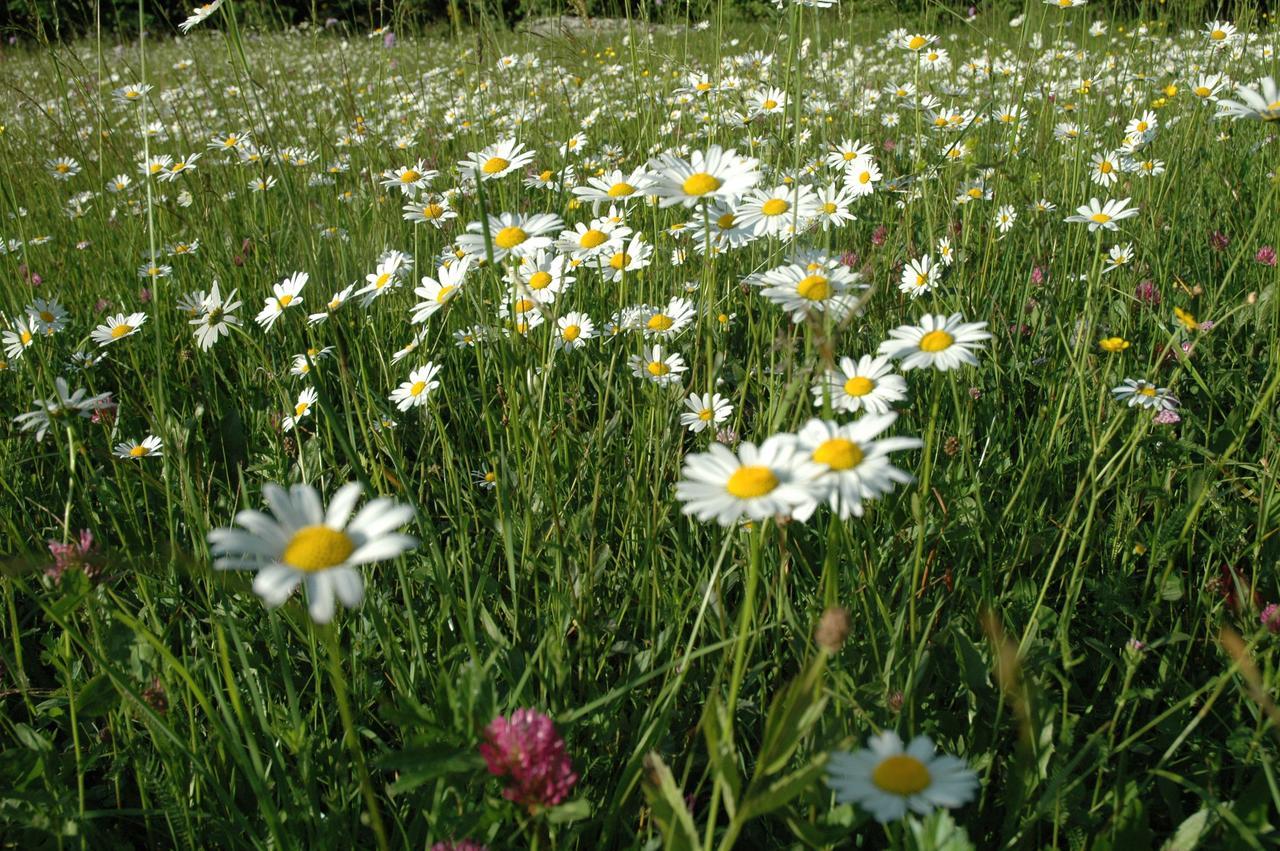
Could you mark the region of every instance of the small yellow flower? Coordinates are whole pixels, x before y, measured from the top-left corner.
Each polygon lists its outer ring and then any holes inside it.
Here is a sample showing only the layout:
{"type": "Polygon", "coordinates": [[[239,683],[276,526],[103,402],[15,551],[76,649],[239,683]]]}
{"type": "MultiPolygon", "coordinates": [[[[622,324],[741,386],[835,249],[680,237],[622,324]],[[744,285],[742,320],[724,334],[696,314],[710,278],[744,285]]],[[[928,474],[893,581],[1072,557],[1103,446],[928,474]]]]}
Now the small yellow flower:
{"type": "Polygon", "coordinates": [[[1187,311],[1185,311],[1180,308],[1174,307],[1175,316],[1189,332],[1198,330],[1198,324],[1194,315],[1187,311]]]}
{"type": "Polygon", "coordinates": [[[1121,352],[1130,347],[1131,343],[1120,337],[1112,337],[1103,339],[1099,342],[1099,346],[1105,351],[1111,353],[1116,353],[1121,352]]]}

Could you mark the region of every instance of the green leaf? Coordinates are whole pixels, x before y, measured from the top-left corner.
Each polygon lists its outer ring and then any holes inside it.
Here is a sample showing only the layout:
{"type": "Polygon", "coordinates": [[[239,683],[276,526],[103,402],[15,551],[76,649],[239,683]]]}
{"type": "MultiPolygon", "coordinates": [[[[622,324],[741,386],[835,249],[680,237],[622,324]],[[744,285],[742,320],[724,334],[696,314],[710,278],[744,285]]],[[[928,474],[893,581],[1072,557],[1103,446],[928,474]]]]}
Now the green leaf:
{"type": "Polygon", "coordinates": [[[742,807],[744,820],[754,818],[780,809],[794,798],[814,785],[823,774],[827,761],[827,754],[823,753],[803,768],[775,780],[762,790],[750,792],[742,807]]]}
{"type": "Polygon", "coordinates": [[[590,802],[585,799],[578,799],[555,806],[546,812],[548,821],[554,824],[563,824],[588,818],[591,814],[592,808],[590,802]]]}
{"type": "Polygon", "coordinates": [[[1183,821],[1172,838],[1162,846],[1162,851],[1193,851],[1198,847],[1200,839],[1208,832],[1210,811],[1206,808],[1195,813],[1183,821]]]}
{"type": "Polygon", "coordinates": [[[766,776],[782,770],[804,737],[820,717],[827,701],[821,690],[821,662],[815,659],[809,663],[804,672],[784,688],[774,699],[767,716],[764,737],[760,748],[755,776],[766,776]]]}
{"type": "Polygon", "coordinates": [[[94,718],[104,716],[119,703],[119,694],[106,674],[98,674],[86,683],[76,694],[76,710],[79,715],[86,718],[94,718]]]}
{"type": "Polygon", "coordinates": [[[676,784],[670,770],[656,752],[650,752],[644,759],[645,778],[642,785],[645,797],[652,811],[654,820],[661,830],[665,849],[669,851],[694,851],[701,846],[695,825],[686,805],[682,792],[676,784]]]}
{"type": "Polygon", "coordinates": [[[722,782],[722,790],[726,811],[731,819],[735,815],[742,782],[738,767],[738,759],[732,738],[732,732],[726,709],[718,695],[711,695],[704,710],[701,726],[706,743],[709,759],[713,772],[722,782]]]}
{"type": "Polygon", "coordinates": [[[484,766],[483,758],[473,749],[444,744],[437,744],[408,749],[382,757],[376,764],[384,770],[398,772],[399,776],[388,788],[389,794],[394,795],[403,793],[442,776],[476,771],[484,766]]]}

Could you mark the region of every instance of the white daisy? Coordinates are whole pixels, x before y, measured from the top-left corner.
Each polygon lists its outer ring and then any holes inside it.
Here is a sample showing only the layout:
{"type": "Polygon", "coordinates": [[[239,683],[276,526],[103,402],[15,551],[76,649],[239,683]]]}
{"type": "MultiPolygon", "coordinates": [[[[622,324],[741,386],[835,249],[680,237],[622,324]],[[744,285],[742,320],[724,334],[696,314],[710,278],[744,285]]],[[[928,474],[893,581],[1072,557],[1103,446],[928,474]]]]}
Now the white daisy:
{"type": "Polygon", "coordinates": [[[872,814],[878,822],[887,823],[902,819],[909,810],[923,816],[939,807],[954,808],[967,803],[973,796],[978,784],[976,774],[960,759],[947,755],[936,755],[931,740],[923,736],[917,737],[904,749],[902,740],[895,732],[885,731],[869,739],[869,748],[852,753],[836,751],[829,756],[827,782],[834,790],[838,802],[857,804],[872,814]]]}
{"type": "Polygon", "coordinates": [[[760,520],[779,515],[805,520],[814,507],[815,478],[825,471],[823,467],[808,460],[799,450],[794,435],[781,434],[768,437],[759,447],[750,442],[741,443],[737,454],[721,444],[713,443],[707,452],[687,456],[676,494],[683,504],[682,511],[704,521],[714,518],[721,526],[729,526],[745,516],[753,520],[760,520]]]}
{"type": "Polygon", "coordinates": [[[975,365],[979,362],[972,351],[992,336],[985,330],[987,322],[965,323],[960,312],[947,316],[925,314],[918,325],[903,325],[889,332],[891,339],[880,343],[879,354],[902,359],[901,369],[905,371],[922,367],[933,367],[941,371],[951,370],[965,364],[975,365]]]}
{"type": "Polygon", "coordinates": [[[814,462],[824,466],[826,470],[815,483],[827,489],[825,494],[815,494],[815,502],[826,501],[841,519],[863,515],[863,502],[891,492],[897,483],[910,483],[914,477],[890,463],[887,453],[922,447],[922,442],[916,438],[892,437],[877,440],[876,436],[895,422],[897,413],[864,416],[853,423],[839,425],[833,421],[812,419],[798,432],[797,439],[799,447],[814,462]]]}
{"type": "Polygon", "coordinates": [[[316,490],[300,483],[287,491],[275,484],[265,485],[263,493],[272,514],[244,509],[234,519],[241,528],[218,528],[208,534],[216,569],[256,569],[253,588],[269,608],[284,603],[299,584],[305,585],[310,616],[317,623],[329,623],[335,611],[335,598],[350,609],[362,603],[365,584],[356,566],[396,557],[416,547],[416,539],[394,531],[412,519],[413,509],[386,498],[373,499],[351,520],[362,486],[351,482],[338,489],[326,511],[316,490]]]}
{"type": "Polygon", "coordinates": [[[822,407],[829,397],[833,411],[853,413],[862,410],[872,414],[882,414],[890,411],[893,403],[905,400],[907,393],[906,381],[894,372],[889,356],[874,357],[864,354],[856,363],[850,357],[843,357],[839,362],[837,371],[828,372],[824,378],[811,389],[815,407],[822,407]]]}

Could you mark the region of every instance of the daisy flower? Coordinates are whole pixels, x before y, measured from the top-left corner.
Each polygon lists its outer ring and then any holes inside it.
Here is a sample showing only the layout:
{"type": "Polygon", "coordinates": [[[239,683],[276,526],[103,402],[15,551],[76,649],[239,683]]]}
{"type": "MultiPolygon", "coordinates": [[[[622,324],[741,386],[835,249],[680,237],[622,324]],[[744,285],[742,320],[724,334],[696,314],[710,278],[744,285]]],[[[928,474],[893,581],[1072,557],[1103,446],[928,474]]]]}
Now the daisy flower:
{"type": "Polygon", "coordinates": [[[838,371],[828,372],[824,379],[811,389],[815,407],[822,407],[829,397],[833,410],[850,413],[862,410],[872,414],[883,414],[891,411],[892,403],[904,400],[907,394],[906,380],[894,372],[889,356],[873,357],[865,354],[856,363],[849,357],[840,358],[838,371]]]}
{"type": "Polygon", "coordinates": [[[554,343],[557,350],[573,351],[582,347],[594,336],[595,328],[593,322],[587,314],[580,312],[569,312],[557,320],[557,333],[554,343]]]}
{"type": "Polygon", "coordinates": [[[1274,78],[1269,76],[1259,80],[1257,89],[1240,83],[1237,87],[1235,93],[1237,100],[1221,99],[1218,103],[1219,112],[1216,117],[1221,118],[1243,119],[1270,122],[1280,121],[1280,91],[1274,78]]]}
{"type": "Polygon", "coordinates": [[[218,281],[212,283],[212,290],[202,301],[199,315],[188,321],[195,328],[194,336],[202,351],[208,351],[221,337],[230,335],[230,326],[239,326],[241,320],[233,313],[239,309],[242,303],[235,299],[238,291],[234,290],[224,298],[220,294],[218,281]]]}
{"type": "Polygon", "coordinates": [[[646,337],[674,337],[693,321],[695,313],[693,303],[685,298],[676,296],[671,298],[665,307],[650,309],[644,319],[644,333],[646,337]]]}
{"type": "Polygon", "coordinates": [[[28,319],[20,318],[14,322],[13,328],[4,332],[1,340],[6,356],[14,361],[21,359],[26,349],[35,343],[35,335],[28,319]]]}
{"type": "Polygon", "coordinates": [[[961,313],[954,313],[949,316],[925,314],[918,325],[902,325],[890,332],[890,339],[881,343],[878,350],[879,354],[902,359],[901,367],[903,371],[924,367],[933,367],[943,372],[966,364],[975,365],[979,362],[972,351],[992,336],[986,330],[987,322],[964,323],[961,313]]]}
{"type": "Polygon", "coordinates": [[[147,319],[146,314],[141,312],[136,312],[128,315],[121,313],[112,316],[103,324],[97,326],[91,334],[91,339],[104,347],[114,342],[136,333],[147,319]]]}
{"type": "Polygon", "coordinates": [[[810,219],[816,214],[818,207],[812,191],[809,187],[798,184],[792,188],[782,184],[770,190],[755,190],[747,194],[736,209],[736,224],[751,231],[758,236],[793,236],[810,219]]]}
{"type": "Polygon", "coordinates": [[[329,623],[335,611],[335,599],[350,609],[361,604],[364,594],[363,579],[356,566],[397,557],[417,546],[416,539],[395,531],[413,518],[413,509],[386,498],[373,499],[351,519],[362,486],[351,482],[338,489],[326,511],[318,493],[310,485],[296,484],[288,491],[274,483],[264,486],[264,497],[272,514],[244,509],[234,518],[239,527],[213,529],[208,536],[215,569],[255,569],[254,590],[269,608],[283,604],[300,583],[305,586],[310,616],[317,624],[329,623]]]}
{"type": "Polygon", "coordinates": [[[402,383],[390,396],[390,401],[396,403],[398,410],[405,411],[412,407],[426,406],[430,392],[439,387],[440,383],[436,378],[442,368],[431,362],[427,363],[411,372],[407,381],[402,383]]]}
{"type": "Polygon", "coordinates": [[[941,279],[941,267],[933,262],[930,256],[926,255],[912,260],[905,264],[902,270],[899,286],[900,291],[916,298],[933,290],[941,279]]]}
{"type": "Polygon", "coordinates": [[[645,193],[649,185],[650,181],[644,168],[638,168],[627,174],[617,169],[597,177],[588,178],[585,186],[573,187],[572,194],[582,202],[592,202],[593,211],[598,210],[601,204],[624,204],[645,193]]]}
{"type": "Polygon", "coordinates": [[[308,315],[308,325],[314,325],[323,323],[341,308],[351,296],[355,289],[356,283],[354,282],[333,295],[326,304],[325,310],[308,315]]]}
{"type": "Polygon", "coordinates": [[[895,422],[897,413],[867,415],[851,424],[839,425],[833,421],[811,419],[797,434],[798,446],[813,462],[823,466],[826,471],[816,479],[816,484],[827,489],[827,494],[815,494],[815,502],[826,501],[841,519],[863,515],[863,502],[891,492],[897,483],[909,483],[913,476],[891,464],[888,457],[889,452],[918,448],[924,444],[916,438],[892,437],[877,440],[876,436],[895,422]]]}
{"type": "Polygon", "coordinates": [[[859,281],[859,276],[841,264],[827,261],[804,264],[795,263],[773,269],[751,279],[750,283],[762,287],[761,294],[791,314],[792,322],[798,324],[811,315],[830,314],[833,320],[840,321],[857,306],[857,299],[849,292],[856,287],[866,288],[859,281]]]}
{"type": "Polygon", "coordinates": [[[162,454],[162,442],[160,438],[150,434],[140,442],[130,441],[120,443],[115,446],[114,453],[116,457],[135,460],[145,457],[158,456],[162,454]]]}
{"type": "Polygon", "coordinates": [[[507,139],[468,155],[467,159],[458,162],[459,171],[465,177],[478,176],[480,180],[486,181],[501,178],[513,172],[522,170],[533,161],[535,153],[513,139],[507,139]]]}
{"type": "Polygon", "coordinates": [[[184,35],[194,27],[206,20],[221,6],[224,0],[212,0],[212,2],[206,3],[199,6],[192,10],[192,14],[179,25],[180,30],[184,35]]]}
{"type": "MultiPolygon", "coordinates": [[[[552,214],[537,214],[530,216],[504,212],[496,216],[489,216],[487,222],[494,262],[499,261],[510,255],[520,257],[530,255],[551,245],[553,240],[547,235],[564,227],[560,217],[552,214]]],[[[487,252],[483,223],[473,222],[467,226],[467,232],[457,237],[457,245],[466,255],[477,258],[486,258],[487,252]]]]}
{"type": "Polygon", "coordinates": [[[428,223],[440,230],[449,220],[457,218],[457,213],[451,208],[447,199],[434,196],[403,206],[404,220],[416,223],[428,223]]]}
{"type": "Polygon", "coordinates": [[[679,383],[683,374],[687,369],[683,357],[677,353],[667,353],[661,344],[643,347],[641,354],[631,356],[629,363],[634,376],[652,381],[660,386],[666,386],[679,383]]]}
{"type": "Polygon", "coordinates": [[[300,294],[309,279],[308,272],[296,272],[273,286],[273,296],[267,298],[263,309],[257,316],[255,321],[266,330],[270,330],[276,321],[286,309],[302,303],[303,299],[300,294]]]}
{"type": "Polygon", "coordinates": [[[398,188],[404,196],[413,197],[431,181],[438,176],[438,172],[426,168],[425,163],[419,159],[416,164],[388,170],[382,173],[381,185],[388,188],[398,188]]]}
{"type": "Polygon", "coordinates": [[[683,503],[682,511],[704,521],[714,519],[722,526],[732,525],[745,516],[753,520],[760,520],[779,515],[805,520],[814,507],[815,479],[825,469],[811,461],[798,449],[794,435],[780,434],[768,438],[758,447],[752,442],[742,442],[736,454],[720,443],[713,443],[707,452],[686,456],[681,480],[677,485],[676,496],[683,503]]]}
{"type": "Polygon", "coordinates": [[[925,816],[939,807],[952,808],[961,806],[971,800],[978,785],[977,776],[961,759],[947,755],[936,755],[931,741],[925,736],[916,737],[904,749],[902,740],[895,732],[885,731],[869,739],[869,748],[852,753],[836,751],[829,756],[827,780],[840,803],[857,803],[882,824],[900,820],[910,811],[925,816]]]}
{"type": "Polygon", "coordinates": [[[91,396],[82,387],[72,393],[66,380],[60,376],[55,379],[55,395],[46,399],[35,399],[35,410],[21,414],[14,418],[14,422],[21,431],[34,431],[37,442],[42,441],[52,421],[59,417],[74,414],[87,419],[96,411],[112,407],[111,394],[107,393],[91,396]]]}
{"type": "Polygon", "coordinates": [[[734,409],[729,400],[716,393],[706,393],[702,394],[692,394],[683,401],[687,411],[680,414],[679,423],[695,434],[725,421],[731,416],[734,409]]]}
{"type": "Polygon", "coordinates": [[[1090,232],[1100,229],[1117,230],[1119,221],[1138,215],[1138,207],[1128,207],[1129,197],[1118,201],[1113,199],[1102,203],[1096,198],[1091,198],[1088,204],[1079,207],[1076,214],[1066,217],[1064,221],[1070,223],[1082,223],[1087,225],[1090,232]]]}
{"type": "Polygon", "coordinates": [[[449,264],[441,265],[438,269],[436,279],[425,275],[421,279],[421,285],[413,290],[422,300],[412,309],[411,324],[419,324],[425,322],[459,292],[470,266],[469,261],[456,261],[449,264]]]}
{"type": "Polygon", "coordinates": [[[705,152],[696,150],[688,161],[667,152],[649,162],[651,184],[645,191],[658,198],[660,207],[680,205],[692,206],[700,202],[721,199],[734,201],[752,188],[760,178],[756,159],[738,155],[734,149],[723,149],[717,145],[712,145],[705,152]]]}
{"type": "Polygon", "coordinates": [[[310,416],[312,409],[316,402],[318,397],[317,391],[311,387],[307,387],[300,392],[292,414],[285,417],[282,421],[282,427],[284,431],[291,431],[298,426],[302,419],[310,416]]]}
{"type": "Polygon", "coordinates": [[[1157,410],[1172,410],[1178,406],[1178,401],[1170,392],[1168,388],[1159,387],[1146,381],[1127,378],[1111,391],[1117,401],[1126,402],[1129,407],[1139,407],[1157,410]]]}

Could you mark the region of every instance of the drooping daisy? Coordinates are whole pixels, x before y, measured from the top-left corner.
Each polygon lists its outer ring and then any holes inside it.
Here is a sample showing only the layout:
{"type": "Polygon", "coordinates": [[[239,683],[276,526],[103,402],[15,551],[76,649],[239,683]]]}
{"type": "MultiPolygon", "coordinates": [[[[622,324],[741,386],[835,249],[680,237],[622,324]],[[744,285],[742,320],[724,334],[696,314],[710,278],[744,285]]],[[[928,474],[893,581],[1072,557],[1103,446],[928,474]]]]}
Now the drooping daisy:
{"type": "Polygon", "coordinates": [[[1131,264],[1135,256],[1133,243],[1129,243],[1125,245],[1115,245],[1111,246],[1108,252],[1108,258],[1102,272],[1105,274],[1123,267],[1127,267],[1131,264]]]}
{"type": "Polygon", "coordinates": [[[902,740],[895,732],[885,731],[869,739],[869,748],[852,753],[836,751],[830,755],[827,766],[827,784],[833,788],[838,802],[857,804],[872,814],[878,822],[887,823],[901,819],[910,811],[924,816],[940,807],[953,808],[961,806],[971,800],[978,785],[977,776],[961,759],[947,755],[936,755],[931,741],[925,736],[916,737],[904,749],[902,740]]]}
{"type": "Polygon", "coordinates": [[[1170,392],[1168,388],[1159,387],[1147,381],[1127,378],[1121,384],[1111,390],[1117,401],[1126,402],[1129,407],[1135,406],[1157,410],[1174,410],[1178,405],[1178,400],[1170,392]]]}
{"type": "Polygon", "coordinates": [[[225,0],[211,0],[211,2],[200,5],[193,9],[191,15],[179,24],[180,31],[184,34],[213,15],[225,0]]]}
{"type": "Polygon", "coordinates": [[[890,331],[890,339],[881,343],[878,350],[880,354],[903,359],[900,368],[904,371],[928,366],[944,372],[966,364],[975,365],[979,362],[972,351],[992,336],[986,330],[987,322],[965,323],[960,312],[947,316],[925,314],[918,325],[903,325],[890,331]]]}
{"type": "Polygon", "coordinates": [[[909,483],[913,476],[891,464],[888,457],[889,452],[918,448],[924,444],[917,438],[891,437],[876,440],[877,435],[893,424],[897,417],[896,413],[867,415],[852,423],[840,425],[832,421],[812,419],[796,434],[799,447],[813,462],[824,466],[825,472],[816,479],[816,484],[826,489],[825,493],[814,492],[815,501],[828,503],[841,519],[863,515],[863,502],[891,492],[897,483],[909,483]]]}
{"type": "Polygon", "coordinates": [[[855,363],[851,357],[843,357],[839,362],[837,371],[828,372],[811,390],[815,407],[823,407],[829,397],[833,410],[852,413],[862,410],[872,414],[883,414],[892,410],[892,403],[906,399],[907,389],[905,379],[893,372],[892,360],[887,356],[876,357],[864,355],[855,363]]]}
{"type": "Polygon", "coordinates": [[[264,307],[254,320],[266,330],[270,330],[284,311],[303,302],[303,298],[300,294],[309,279],[308,272],[296,272],[273,286],[273,296],[266,298],[264,307]]]}
{"type": "Polygon", "coordinates": [[[459,171],[465,176],[477,176],[484,181],[494,180],[523,169],[533,161],[535,153],[513,139],[506,139],[498,142],[477,152],[469,154],[467,158],[458,163],[459,171]]]}
{"type": "Polygon", "coordinates": [[[199,314],[188,321],[194,328],[194,335],[198,344],[202,351],[208,351],[221,337],[231,335],[230,326],[239,326],[241,320],[233,314],[243,304],[236,299],[237,291],[233,290],[224,299],[220,293],[219,284],[215,279],[210,293],[205,296],[200,305],[199,314]]]}
{"type": "Polygon", "coordinates": [[[127,316],[122,313],[115,314],[107,319],[105,323],[97,326],[91,334],[91,339],[104,347],[119,340],[135,334],[147,319],[146,313],[136,312],[127,316]]]}
{"type": "Polygon", "coordinates": [[[1101,228],[1107,230],[1118,230],[1117,222],[1138,215],[1138,207],[1128,207],[1129,198],[1118,200],[1111,199],[1102,204],[1097,198],[1091,198],[1088,204],[1079,207],[1076,214],[1066,217],[1065,221],[1069,223],[1085,223],[1091,233],[1101,228]]]}
{"type": "Polygon", "coordinates": [[[120,458],[136,460],[146,457],[158,456],[162,455],[162,442],[160,438],[150,434],[140,442],[136,441],[128,441],[117,444],[114,449],[114,455],[120,458]]]}
{"type": "Polygon", "coordinates": [[[15,416],[14,421],[21,431],[34,431],[37,442],[41,442],[52,422],[58,418],[71,414],[86,418],[91,417],[95,411],[107,409],[114,406],[110,392],[92,396],[82,387],[71,393],[68,382],[60,376],[55,379],[55,395],[46,399],[36,398],[34,410],[15,416]]]}
{"type": "Polygon", "coordinates": [[[407,381],[403,382],[390,396],[390,401],[394,402],[399,410],[404,411],[412,407],[418,407],[426,405],[430,394],[433,390],[439,387],[440,383],[436,378],[442,367],[431,362],[427,363],[411,372],[407,381]]]}
{"type": "Polygon", "coordinates": [[[698,394],[694,393],[685,399],[684,404],[687,410],[680,414],[679,422],[691,432],[698,433],[726,421],[732,414],[734,407],[728,400],[717,393],[698,394]]]}
{"type": "Polygon", "coordinates": [[[690,206],[719,199],[734,201],[751,189],[759,180],[758,163],[754,158],[738,155],[734,149],[723,149],[717,145],[712,145],[705,152],[696,150],[688,161],[666,152],[649,163],[651,184],[645,191],[658,198],[660,207],[679,205],[690,206]]]}
{"type": "Polygon", "coordinates": [[[775,516],[791,516],[800,521],[806,520],[814,506],[815,480],[825,469],[810,460],[798,449],[794,435],[778,434],[768,438],[758,447],[752,442],[742,442],[736,454],[720,443],[712,443],[707,452],[688,455],[675,494],[683,504],[682,511],[703,521],[714,519],[722,526],[732,525],[744,516],[756,521],[775,516]]]}
{"type": "Polygon", "coordinates": [[[688,369],[681,354],[666,352],[661,344],[643,347],[641,354],[631,356],[629,362],[632,372],[636,377],[648,380],[660,386],[666,386],[679,383],[682,379],[682,374],[688,369]]]}
{"type": "Polygon", "coordinates": [[[333,294],[326,304],[324,310],[308,315],[308,325],[315,325],[323,323],[341,308],[352,295],[355,290],[356,282],[354,282],[333,294]]]}
{"type": "Polygon", "coordinates": [[[350,609],[360,605],[364,595],[363,579],[356,566],[396,557],[416,547],[416,539],[395,531],[413,518],[413,509],[386,498],[373,499],[351,520],[362,486],[351,482],[338,489],[326,512],[319,495],[310,485],[296,484],[288,491],[274,484],[267,484],[262,492],[272,514],[244,509],[234,518],[240,528],[218,528],[208,534],[215,569],[256,569],[253,588],[270,609],[284,603],[300,583],[305,586],[310,616],[317,623],[329,623],[335,611],[335,598],[350,609]]]}
{"type": "Polygon", "coordinates": [[[379,297],[398,288],[402,280],[402,273],[405,268],[398,256],[390,259],[380,261],[373,272],[365,275],[366,285],[356,291],[355,295],[361,297],[361,304],[366,307],[379,297]]]}

